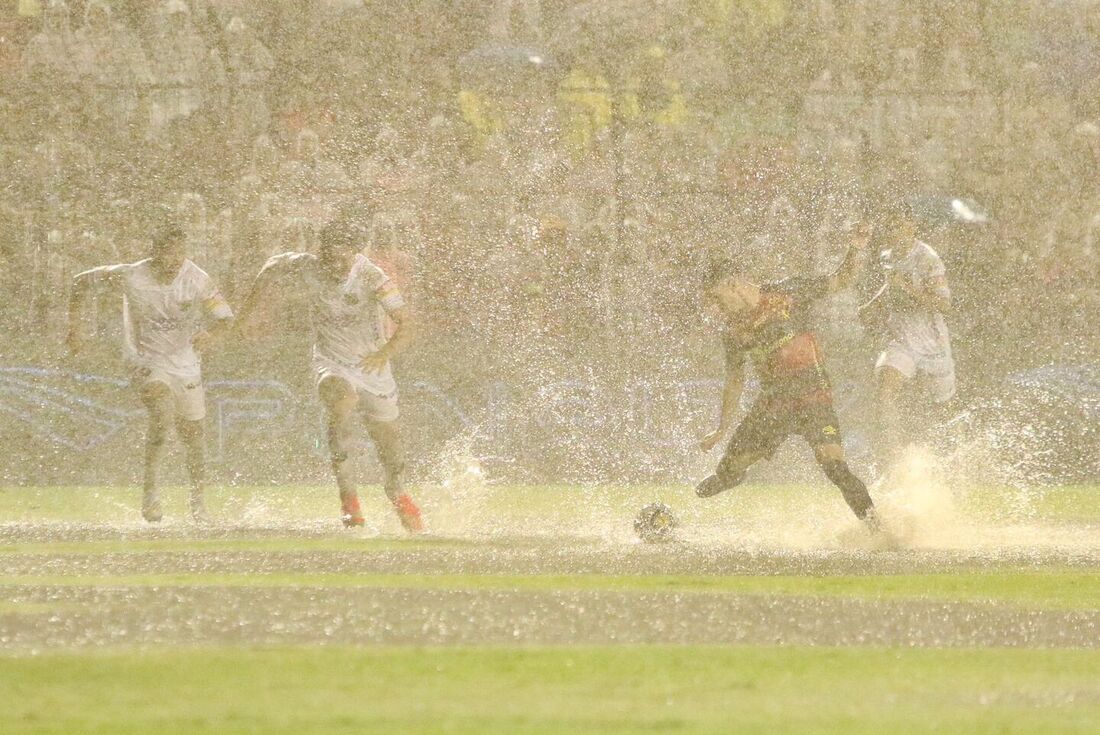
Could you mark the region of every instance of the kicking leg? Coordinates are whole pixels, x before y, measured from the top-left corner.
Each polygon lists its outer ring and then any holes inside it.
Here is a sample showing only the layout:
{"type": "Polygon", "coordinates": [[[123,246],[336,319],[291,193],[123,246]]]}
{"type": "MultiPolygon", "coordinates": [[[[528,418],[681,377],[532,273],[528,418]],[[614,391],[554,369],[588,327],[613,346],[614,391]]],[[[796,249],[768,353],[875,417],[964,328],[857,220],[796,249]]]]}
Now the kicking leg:
{"type": "Polygon", "coordinates": [[[329,376],[324,378],[319,386],[319,396],[326,410],[327,434],[332,468],[336,481],[341,502],[343,523],[348,526],[362,526],[363,519],[349,461],[352,435],[352,422],[358,397],[353,387],[346,381],[340,378],[329,376]]]}
{"type": "Polygon", "coordinates": [[[172,400],[169,386],[161,382],[148,382],[140,388],[140,397],[148,413],[149,422],[147,431],[144,467],[142,513],[144,519],[152,523],[159,522],[162,518],[162,508],[156,485],[156,474],[165,449],[169,422],[172,411],[172,400]]]}
{"type": "Polygon", "coordinates": [[[403,525],[407,530],[415,532],[423,530],[423,525],[419,509],[404,489],[405,453],[400,431],[399,420],[387,421],[367,420],[368,431],[375,446],[384,474],[384,489],[387,496],[393,504],[403,525]]]}
{"type": "Polygon", "coordinates": [[[177,433],[185,447],[187,469],[191,480],[190,509],[193,520],[200,523],[208,523],[210,519],[205,507],[204,496],[205,475],[204,452],[204,430],[202,420],[194,420],[178,419],[177,424],[177,433]]]}
{"type": "Polygon", "coordinates": [[[695,489],[697,497],[711,497],[734,487],[744,480],[748,468],[760,460],[772,456],[785,440],[788,432],[788,419],[786,415],[777,413],[766,405],[755,404],[735,430],[714,474],[703,480],[695,489]]]}
{"type": "Polygon", "coordinates": [[[815,459],[828,479],[840,489],[845,500],[857,518],[866,523],[874,531],[878,531],[880,527],[867,487],[850,469],[846,461],[843,449],[840,444],[824,444],[814,447],[815,459]]]}
{"type": "Polygon", "coordinates": [[[715,473],[698,484],[695,490],[697,496],[702,498],[711,497],[739,485],[744,479],[748,469],[754,464],[769,455],[762,451],[752,451],[733,453],[727,451],[726,455],[721,460],[715,473]]]}

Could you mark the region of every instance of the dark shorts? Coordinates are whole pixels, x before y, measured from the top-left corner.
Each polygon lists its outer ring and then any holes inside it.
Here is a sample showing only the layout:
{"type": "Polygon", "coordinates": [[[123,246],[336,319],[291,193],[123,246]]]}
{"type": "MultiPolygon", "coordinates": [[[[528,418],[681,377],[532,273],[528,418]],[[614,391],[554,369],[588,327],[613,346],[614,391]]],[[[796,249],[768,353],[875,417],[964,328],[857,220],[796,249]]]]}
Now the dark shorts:
{"type": "Polygon", "coordinates": [[[821,402],[795,407],[777,407],[771,404],[761,403],[754,405],[735,431],[728,445],[725,456],[731,459],[750,454],[762,454],[766,457],[771,458],[787,438],[793,435],[801,436],[812,447],[830,444],[842,444],[842,439],[838,420],[831,402],[821,402]]]}

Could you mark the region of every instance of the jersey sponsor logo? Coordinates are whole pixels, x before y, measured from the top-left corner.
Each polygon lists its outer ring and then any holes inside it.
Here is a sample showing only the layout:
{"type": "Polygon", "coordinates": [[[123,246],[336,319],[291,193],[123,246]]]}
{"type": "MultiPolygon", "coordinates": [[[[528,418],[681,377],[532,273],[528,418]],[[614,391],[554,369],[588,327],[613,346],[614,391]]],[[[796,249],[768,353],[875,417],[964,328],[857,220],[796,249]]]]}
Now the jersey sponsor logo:
{"type": "Polygon", "coordinates": [[[191,324],[189,319],[164,316],[150,316],[142,319],[142,326],[150,328],[157,331],[175,331],[191,324]]]}

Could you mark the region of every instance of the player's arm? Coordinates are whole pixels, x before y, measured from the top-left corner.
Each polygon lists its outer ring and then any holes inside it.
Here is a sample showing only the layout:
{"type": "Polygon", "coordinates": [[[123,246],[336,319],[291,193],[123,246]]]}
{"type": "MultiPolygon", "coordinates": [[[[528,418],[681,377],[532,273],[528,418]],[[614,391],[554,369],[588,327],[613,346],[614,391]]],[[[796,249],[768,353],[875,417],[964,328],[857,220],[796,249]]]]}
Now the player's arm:
{"type": "Polygon", "coordinates": [[[865,266],[872,233],[870,226],[862,223],[853,232],[845,258],[840,267],[827,278],[827,293],[831,294],[853,287],[862,275],[865,266]]]}
{"type": "Polygon", "coordinates": [[[66,343],[73,355],[82,349],[84,340],[81,326],[84,316],[84,309],[89,294],[94,290],[114,289],[119,287],[121,273],[126,266],[117,265],[95,268],[80,273],[75,276],[71,285],[68,307],[68,327],[66,343]]]}
{"type": "Polygon", "coordinates": [[[387,278],[377,290],[379,301],[389,317],[395,324],[395,332],[380,350],[364,358],[362,365],[365,370],[375,372],[382,370],[387,363],[404,352],[415,339],[418,326],[412,310],[405,302],[399,290],[387,278]]]}
{"type": "Polygon", "coordinates": [[[933,276],[927,281],[921,295],[922,303],[932,310],[944,314],[951,313],[953,306],[951,292],[947,282],[946,275],[941,273],[933,276]]]}
{"type": "Polygon", "coordinates": [[[253,331],[258,320],[257,313],[263,310],[262,305],[266,304],[273,291],[274,286],[282,280],[293,268],[295,263],[293,255],[289,253],[270,257],[254,280],[235,320],[235,332],[245,337],[253,337],[253,331]]]}
{"type": "Polygon", "coordinates": [[[210,282],[200,298],[204,314],[208,320],[208,326],[194,335],[192,341],[194,348],[200,353],[207,353],[223,342],[229,335],[232,327],[234,315],[228,303],[210,282]]]}
{"type": "Polygon", "coordinates": [[[878,328],[885,317],[887,312],[887,298],[888,284],[884,283],[877,290],[869,299],[858,307],[858,315],[861,322],[865,328],[878,328]]]}
{"type": "Polygon", "coordinates": [[[706,435],[701,442],[701,447],[704,451],[708,451],[718,444],[726,435],[733,424],[733,420],[739,406],[744,387],[745,377],[743,359],[728,361],[722,396],[718,428],[706,435]]]}
{"type": "Polygon", "coordinates": [[[931,275],[925,277],[918,285],[914,285],[909,278],[899,273],[891,281],[891,286],[900,293],[903,304],[920,309],[947,314],[952,310],[952,297],[942,265],[933,271],[931,275]]]}

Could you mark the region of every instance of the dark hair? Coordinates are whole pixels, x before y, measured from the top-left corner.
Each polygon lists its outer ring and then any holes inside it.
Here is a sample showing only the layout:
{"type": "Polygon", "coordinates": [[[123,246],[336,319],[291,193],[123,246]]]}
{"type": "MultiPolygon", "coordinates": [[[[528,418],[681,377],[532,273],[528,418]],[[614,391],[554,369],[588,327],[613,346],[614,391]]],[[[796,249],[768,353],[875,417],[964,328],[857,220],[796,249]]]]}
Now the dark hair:
{"type": "Polygon", "coordinates": [[[703,281],[703,288],[708,289],[712,288],[727,279],[741,273],[742,271],[731,257],[727,256],[722,256],[712,260],[705,271],[703,281]]]}
{"type": "Polygon", "coordinates": [[[336,221],[325,225],[320,234],[320,253],[322,257],[329,256],[335,253],[357,250],[359,241],[355,237],[355,231],[353,227],[343,222],[336,221]]]}
{"type": "Polygon", "coordinates": [[[876,216],[874,219],[880,224],[885,225],[902,220],[906,220],[911,221],[915,219],[915,214],[913,204],[910,199],[903,197],[892,197],[879,203],[876,209],[876,216]]]}
{"type": "Polygon", "coordinates": [[[186,236],[182,227],[173,220],[162,223],[157,230],[152,240],[154,251],[161,251],[169,241],[180,239],[186,236]]]}

